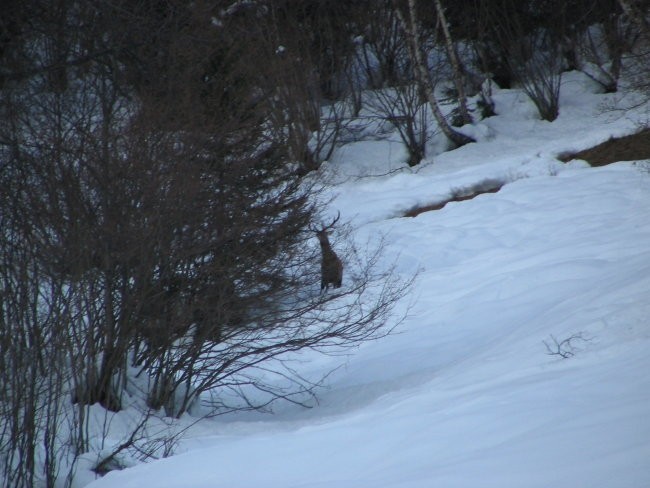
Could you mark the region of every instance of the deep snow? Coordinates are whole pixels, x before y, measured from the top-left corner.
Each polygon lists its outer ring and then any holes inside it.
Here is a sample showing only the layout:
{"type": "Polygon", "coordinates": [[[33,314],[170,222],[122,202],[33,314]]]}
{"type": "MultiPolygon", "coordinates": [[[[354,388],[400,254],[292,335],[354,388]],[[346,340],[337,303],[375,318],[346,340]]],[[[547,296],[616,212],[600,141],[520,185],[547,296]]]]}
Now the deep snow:
{"type": "MultiPolygon", "coordinates": [[[[602,111],[616,102],[613,95],[598,95],[588,79],[572,72],[564,77],[560,117],[553,124],[537,119],[532,105],[520,91],[506,90],[495,93],[498,115],[467,128],[480,142],[437,156],[414,171],[400,164],[395,141],[357,142],[342,148],[324,168],[334,182],[332,211],[340,210],[360,243],[385,238],[384,266],[395,263],[405,278],[420,270],[408,318],[392,336],[365,344],[347,358],[304,355],[300,370],[305,376],[337,367],[315,407],[307,410],[281,404],[274,415],[245,413],[198,421],[179,444],[179,455],[109,474],[89,485],[93,488],[209,488],[482,487],[641,488],[650,486],[650,162],[627,162],[591,169],[583,162],[559,163],[557,154],[587,148],[612,136],[630,133],[649,111],[602,111]],[[487,178],[507,183],[500,191],[410,218],[400,216],[411,207],[439,201],[487,178]],[[549,355],[545,345],[575,336],[571,358],[549,355]],[[389,175],[357,178],[371,172],[380,175],[401,166],[403,170],[389,175]]],[[[79,486],[92,474],[79,471],[79,486]]]]}

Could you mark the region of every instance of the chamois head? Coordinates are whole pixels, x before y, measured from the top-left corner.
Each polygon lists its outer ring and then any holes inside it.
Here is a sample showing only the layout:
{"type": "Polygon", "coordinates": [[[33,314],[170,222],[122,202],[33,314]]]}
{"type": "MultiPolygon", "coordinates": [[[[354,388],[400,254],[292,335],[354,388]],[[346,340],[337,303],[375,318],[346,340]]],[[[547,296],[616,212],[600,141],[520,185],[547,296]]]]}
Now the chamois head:
{"type": "Polygon", "coordinates": [[[310,230],[316,233],[317,236],[322,245],[324,243],[329,246],[328,231],[333,228],[340,218],[340,211],[337,216],[332,220],[330,224],[326,225],[321,223],[320,227],[315,227],[309,226],[310,230]]]}
{"type": "Polygon", "coordinates": [[[321,291],[327,289],[330,284],[335,288],[339,288],[342,283],[342,278],[343,266],[341,261],[331,247],[328,237],[328,231],[337,223],[340,218],[340,211],[329,225],[321,225],[320,228],[309,227],[316,235],[319,240],[322,252],[321,275],[321,291]]]}

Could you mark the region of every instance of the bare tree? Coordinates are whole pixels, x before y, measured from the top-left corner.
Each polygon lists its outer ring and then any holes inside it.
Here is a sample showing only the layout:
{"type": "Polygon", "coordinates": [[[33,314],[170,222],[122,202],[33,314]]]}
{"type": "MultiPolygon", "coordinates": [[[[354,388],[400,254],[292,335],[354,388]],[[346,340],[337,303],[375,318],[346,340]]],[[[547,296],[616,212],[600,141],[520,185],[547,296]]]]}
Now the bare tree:
{"type": "Polygon", "coordinates": [[[380,1],[357,4],[360,11],[356,16],[361,19],[358,26],[361,38],[356,54],[356,60],[362,71],[362,78],[368,88],[375,89],[397,86],[403,83],[404,73],[404,61],[408,56],[407,48],[394,8],[389,0],[380,1]],[[367,14],[369,8],[371,15],[367,14]]]}
{"type": "Polygon", "coordinates": [[[388,123],[395,128],[408,153],[407,163],[411,166],[416,166],[426,157],[426,145],[430,138],[430,125],[429,106],[422,98],[419,85],[412,80],[404,79],[401,84],[388,88],[375,90],[366,96],[366,104],[369,111],[375,117],[388,123]]]}
{"type": "Polygon", "coordinates": [[[318,169],[320,163],[331,155],[336,146],[347,119],[347,106],[342,101],[350,91],[358,90],[350,73],[354,47],[345,23],[340,20],[346,17],[346,4],[334,2],[319,3],[283,0],[242,7],[236,17],[245,24],[240,27],[247,30],[249,55],[259,71],[258,86],[266,92],[267,100],[266,105],[271,109],[267,127],[276,152],[282,152],[298,166],[298,171],[302,174],[318,169]]]}
{"type": "MultiPolygon", "coordinates": [[[[275,92],[265,76],[277,67],[262,64],[259,47],[247,44],[251,16],[216,5],[178,1],[153,6],[145,2],[78,3],[60,1],[61,10],[36,12],[14,40],[0,88],[0,182],[7,191],[0,194],[0,420],[0,465],[3,485],[27,487],[42,479],[51,487],[71,460],[90,449],[88,405],[99,403],[108,411],[124,408],[123,392],[135,382],[148,383],[144,413],[161,408],[176,417],[207,396],[213,408],[258,408],[280,398],[293,400],[313,390],[290,366],[291,353],[304,349],[346,348],[389,332],[392,308],[409,288],[389,272],[377,272],[373,257],[356,263],[346,254],[346,283],[334,293],[320,294],[320,255],[309,226],[320,220],[314,185],[299,176],[288,153],[276,150],[284,140],[271,131],[278,102],[267,95],[275,92]],[[289,392],[272,377],[286,379],[294,386],[289,392]],[[239,394],[236,404],[225,400],[239,394]],[[263,392],[261,400],[250,392],[263,392]]],[[[121,451],[134,448],[141,432],[132,432],[97,469],[108,469],[121,451]]]]}
{"type": "Polygon", "coordinates": [[[647,15],[649,5],[647,0],[619,0],[619,3],[629,23],[635,27],[636,38],[633,43],[630,50],[630,60],[632,65],[631,74],[633,87],[637,90],[645,95],[646,101],[650,96],[650,64],[650,22],[647,15]]]}
{"type": "Polygon", "coordinates": [[[562,58],[560,54],[563,36],[565,32],[565,2],[534,2],[527,4],[510,0],[486,1],[482,13],[490,27],[489,34],[498,42],[501,51],[505,53],[505,59],[510,71],[522,85],[523,89],[536,106],[541,117],[552,122],[559,114],[559,93],[562,74],[562,58]]]}
{"type": "Polygon", "coordinates": [[[624,54],[630,50],[634,38],[632,24],[625,22],[622,16],[623,12],[616,0],[580,0],[567,5],[566,10],[566,26],[561,46],[566,68],[580,70],[602,86],[606,93],[617,91],[619,79],[621,72],[624,54]]]}
{"type": "Polygon", "coordinates": [[[439,24],[443,34],[443,40],[447,54],[451,67],[452,76],[457,93],[459,117],[459,125],[463,125],[472,123],[472,119],[467,106],[467,96],[465,92],[465,70],[463,68],[450,32],[450,28],[446,16],[441,0],[434,0],[434,4],[439,24]]]}
{"type": "Polygon", "coordinates": [[[647,36],[650,29],[650,22],[647,17],[648,4],[647,0],[617,0],[626,15],[632,23],[636,24],[643,36],[647,36]]]}
{"type": "Polygon", "coordinates": [[[426,60],[423,54],[420,42],[420,30],[418,24],[418,15],[416,9],[415,0],[408,0],[408,17],[404,14],[396,0],[394,1],[395,12],[406,35],[411,60],[414,66],[414,73],[417,80],[426,97],[434,117],[441,130],[445,135],[454,145],[459,146],[475,141],[474,139],[459,132],[453,129],[442,112],[434,93],[434,87],[431,81],[426,60]]]}

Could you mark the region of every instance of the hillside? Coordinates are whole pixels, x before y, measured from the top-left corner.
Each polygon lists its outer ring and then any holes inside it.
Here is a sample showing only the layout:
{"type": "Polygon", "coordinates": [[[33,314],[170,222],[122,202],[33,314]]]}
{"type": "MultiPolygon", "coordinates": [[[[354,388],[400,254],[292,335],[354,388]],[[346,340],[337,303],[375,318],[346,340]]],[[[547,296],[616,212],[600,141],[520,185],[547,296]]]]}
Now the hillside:
{"type": "MultiPolygon", "coordinates": [[[[273,414],[241,413],[201,420],[185,415],[178,424],[188,428],[174,456],[109,474],[87,485],[93,488],[216,488],[476,487],[637,488],[650,485],[650,375],[650,160],[619,162],[595,168],[578,159],[563,163],[557,157],[588,149],[611,138],[635,133],[648,116],[647,105],[624,111],[616,94],[603,95],[587,77],[570,72],[563,79],[560,117],[552,123],[540,120],[526,96],[518,90],[498,90],[494,95],[497,115],[462,129],[478,142],[433,156],[414,170],[400,163],[404,156],[394,138],[358,141],[342,147],[320,171],[330,183],[331,212],[340,211],[361,248],[385,242],[381,266],[393,266],[406,278],[419,273],[412,295],[400,307],[408,315],[391,336],[365,344],[345,357],[301,353],[294,366],[307,379],[332,370],[312,409],[278,403],[273,414]],[[501,189],[438,207],[451,198],[486,186],[496,182],[501,189]],[[439,209],[404,218],[407,211],[428,205],[439,209]]],[[[76,486],[84,486],[96,476],[79,463],[76,486]]],[[[117,413],[112,426],[124,420],[129,411],[117,413]]],[[[118,440],[119,427],[110,434],[118,440]]]]}

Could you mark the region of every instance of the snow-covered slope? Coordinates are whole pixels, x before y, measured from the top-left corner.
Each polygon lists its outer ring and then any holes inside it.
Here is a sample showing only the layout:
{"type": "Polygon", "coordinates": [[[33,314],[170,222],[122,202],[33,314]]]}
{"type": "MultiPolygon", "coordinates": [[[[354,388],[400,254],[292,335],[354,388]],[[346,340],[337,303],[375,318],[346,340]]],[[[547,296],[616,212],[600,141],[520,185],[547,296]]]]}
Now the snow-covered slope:
{"type": "MultiPolygon", "coordinates": [[[[333,204],[352,225],[359,242],[385,237],[385,266],[397,262],[397,270],[407,276],[420,269],[409,316],[393,336],[363,345],[351,357],[304,357],[304,375],[342,365],[332,376],[315,409],[281,406],[275,415],[243,414],[198,422],[181,444],[179,455],[107,475],[91,484],[92,488],[219,488],[472,487],[641,488],[650,486],[650,170],[641,162],[589,168],[579,163],[563,165],[552,158],[561,152],[581,149],[633,130],[636,112],[621,116],[600,112],[607,96],[591,94],[587,80],[571,74],[564,83],[562,114],[554,124],[535,120],[522,94],[510,90],[496,94],[503,114],[474,126],[480,142],[440,156],[417,171],[341,182],[333,188],[333,204]],[[487,194],[412,218],[399,217],[400,213],[416,204],[429,203],[489,177],[508,183],[497,193],[487,194]],[[568,356],[550,355],[547,346],[568,356]]],[[[370,163],[352,146],[327,168],[340,177],[370,163]]]]}

